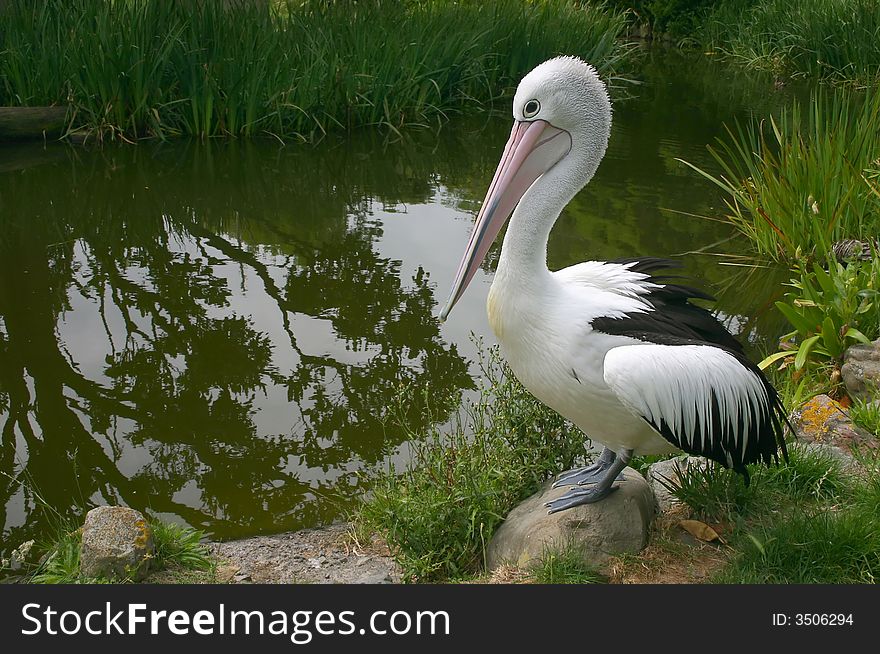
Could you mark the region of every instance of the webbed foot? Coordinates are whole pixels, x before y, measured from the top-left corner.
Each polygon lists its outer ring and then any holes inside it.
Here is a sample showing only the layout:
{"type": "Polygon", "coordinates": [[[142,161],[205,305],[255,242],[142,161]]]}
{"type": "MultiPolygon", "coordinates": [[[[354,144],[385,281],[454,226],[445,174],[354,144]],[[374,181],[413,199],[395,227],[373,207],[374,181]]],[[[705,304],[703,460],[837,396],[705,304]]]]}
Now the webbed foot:
{"type": "Polygon", "coordinates": [[[611,486],[604,488],[599,487],[585,488],[574,488],[562,496],[545,504],[549,509],[548,514],[552,514],[561,511],[580,505],[594,503],[603,499],[612,493],[617,487],[611,486]]]}

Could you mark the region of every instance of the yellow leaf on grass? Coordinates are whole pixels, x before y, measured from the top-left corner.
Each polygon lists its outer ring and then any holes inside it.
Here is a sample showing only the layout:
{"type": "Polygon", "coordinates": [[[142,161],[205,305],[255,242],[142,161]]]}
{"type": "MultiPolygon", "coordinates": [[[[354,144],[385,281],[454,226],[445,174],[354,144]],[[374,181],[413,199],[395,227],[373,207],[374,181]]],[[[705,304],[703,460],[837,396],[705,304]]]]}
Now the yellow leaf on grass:
{"type": "Polygon", "coordinates": [[[716,531],[706,523],[695,520],[683,520],[679,522],[680,526],[698,539],[705,542],[711,542],[715,541],[724,542],[716,531]]]}

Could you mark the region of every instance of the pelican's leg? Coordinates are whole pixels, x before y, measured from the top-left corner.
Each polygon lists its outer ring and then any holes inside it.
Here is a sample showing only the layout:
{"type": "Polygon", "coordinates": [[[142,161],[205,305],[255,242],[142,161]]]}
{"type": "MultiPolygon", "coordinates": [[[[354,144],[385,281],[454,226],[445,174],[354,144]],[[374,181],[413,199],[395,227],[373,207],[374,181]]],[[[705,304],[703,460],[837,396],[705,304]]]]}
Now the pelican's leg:
{"type": "Polygon", "coordinates": [[[622,454],[618,455],[613,462],[607,467],[602,476],[594,485],[587,488],[577,487],[570,490],[564,495],[545,504],[549,509],[548,513],[550,514],[584,504],[593,503],[603,499],[616,489],[613,485],[619,475],[627,465],[633,454],[633,450],[625,450],[622,454]]]}
{"type": "Polygon", "coordinates": [[[573,469],[562,473],[553,484],[553,488],[564,486],[580,485],[597,481],[608,467],[612,465],[617,457],[615,452],[605,447],[596,461],[590,465],[582,468],[573,469]]]}

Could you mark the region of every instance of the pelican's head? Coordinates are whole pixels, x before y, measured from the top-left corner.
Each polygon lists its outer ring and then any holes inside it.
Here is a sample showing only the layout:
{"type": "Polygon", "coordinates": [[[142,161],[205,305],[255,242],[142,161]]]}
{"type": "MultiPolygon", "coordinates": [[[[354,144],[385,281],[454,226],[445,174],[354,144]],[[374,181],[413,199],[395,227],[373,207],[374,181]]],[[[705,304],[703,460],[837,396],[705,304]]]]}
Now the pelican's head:
{"type": "Polygon", "coordinates": [[[523,78],[518,87],[513,102],[513,129],[476,221],[475,228],[458,270],[451,294],[440,315],[441,321],[445,319],[472,279],[496,237],[524,195],[536,180],[555,167],[565,164],[565,173],[556,181],[567,188],[559,190],[570,199],[593,176],[605,151],[610,133],[611,107],[606,88],[593,67],[578,58],[565,56],[552,59],[540,64],[523,78]]]}

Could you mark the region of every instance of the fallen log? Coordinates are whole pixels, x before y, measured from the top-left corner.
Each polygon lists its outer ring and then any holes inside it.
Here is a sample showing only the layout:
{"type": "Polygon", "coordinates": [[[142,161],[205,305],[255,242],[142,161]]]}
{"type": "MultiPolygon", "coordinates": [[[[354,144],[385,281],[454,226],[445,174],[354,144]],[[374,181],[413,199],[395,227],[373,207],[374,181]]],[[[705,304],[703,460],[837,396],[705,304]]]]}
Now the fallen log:
{"type": "Polygon", "coordinates": [[[68,108],[57,106],[43,107],[0,107],[0,140],[29,139],[59,136],[64,126],[68,108]]]}

